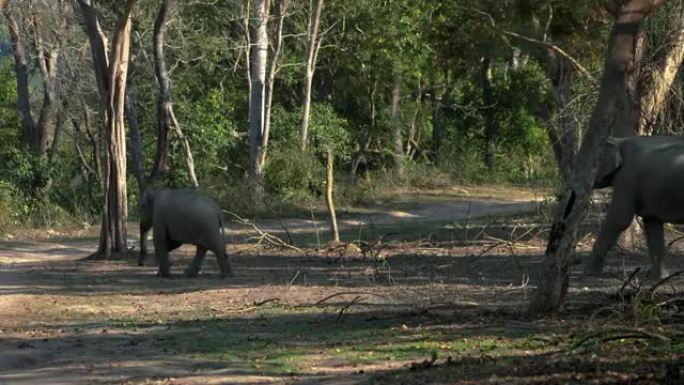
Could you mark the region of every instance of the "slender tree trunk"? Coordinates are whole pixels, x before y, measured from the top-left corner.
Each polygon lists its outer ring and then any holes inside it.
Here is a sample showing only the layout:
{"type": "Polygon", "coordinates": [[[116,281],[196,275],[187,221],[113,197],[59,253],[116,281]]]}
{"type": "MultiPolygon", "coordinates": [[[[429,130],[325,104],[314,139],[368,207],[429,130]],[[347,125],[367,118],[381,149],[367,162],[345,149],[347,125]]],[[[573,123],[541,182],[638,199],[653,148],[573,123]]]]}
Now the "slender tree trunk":
{"type": "Polygon", "coordinates": [[[264,119],[263,130],[261,137],[258,160],[259,167],[263,172],[265,165],[270,132],[271,113],[274,87],[276,74],[279,72],[282,49],[284,17],[289,5],[290,0],[277,0],[275,36],[273,47],[274,52],[270,61],[267,65],[268,69],[268,75],[266,79],[265,94],[265,103],[263,119],[264,119]]]}
{"type": "Polygon", "coordinates": [[[137,115],[135,108],[134,98],[132,85],[128,84],[125,91],[125,101],[126,117],[129,124],[129,132],[130,152],[133,163],[133,173],[138,185],[138,189],[139,197],[141,197],[146,188],[145,172],[141,144],[141,137],[137,115]]]}
{"type": "Polygon", "coordinates": [[[111,57],[108,53],[106,41],[100,27],[99,19],[91,0],[78,0],[83,16],[86,29],[91,45],[94,67],[105,118],[105,163],[103,185],[104,198],[102,226],[99,247],[93,258],[110,258],[114,256],[126,256],[126,225],[128,210],[127,206],[126,163],[126,146],[124,121],[125,111],[125,92],[130,49],[131,21],[131,13],[136,2],[135,0],[127,0],[123,11],[117,23],[111,48],[111,57]]]}
{"type": "Polygon", "coordinates": [[[417,150],[413,143],[419,143],[416,140],[416,134],[421,130],[418,127],[418,123],[421,112],[422,105],[421,105],[423,89],[422,91],[422,80],[419,76],[418,79],[417,92],[415,102],[415,107],[407,135],[405,150],[405,154],[408,159],[412,159],[414,154],[417,150]]]}
{"type": "Polygon", "coordinates": [[[263,194],[263,181],[264,165],[259,162],[262,150],[261,146],[264,133],[265,117],[266,71],[268,55],[268,37],[267,32],[268,10],[268,0],[253,0],[253,6],[252,19],[254,23],[252,30],[253,36],[251,40],[253,43],[251,47],[251,90],[249,107],[250,111],[250,144],[248,176],[251,190],[256,201],[261,201],[263,194]]]}
{"type": "Polygon", "coordinates": [[[326,174],[326,202],[329,214],[331,229],[331,234],[332,240],[336,243],[340,241],[339,233],[333,196],[334,188],[334,153],[331,148],[327,149],[326,174]]]}
{"type": "Polygon", "coordinates": [[[154,165],[150,179],[152,181],[167,169],[168,143],[169,131],[173,130],[181,143],[185,160],[186,169],[192,188],[200,187],[194,169],[194,162],[188,139],[184,134],[174,114],[171,99],[171,80],[166,65],[164,51],[164,38],[169,14],[170,0],[162,0],[159,12],[155,21],[153,37],[154,42],[153,47],[155,67],[155,72],[159,88],[159,94],[157,102],[157,120],[158,132],[157,151],[154,165]]]}
{"type": "Polygon", "coordinates": [[[609,41],[604,67],[603,77],[597,102],[590,119],[589,125],[576,160],[572,178],[566,184],[555,214],[555,218],[550,233],[541,275],[542,279],[531,304],[531,311],[536,312],[558,312],[563,306],[569,283],[570,272],[575,261],[574,253],[578,238],[578,230],[588,210],[593,181],[595,180],[598,166],[603,157],[601,145],[621,122],[620,116],[633,114],[634,105],[629,101],[628,88],[629,75],[633,70],[634,63],[632,59],[638,42],[638,36],[643,19],[665,0],[631,0],[619,7],[609,41]]]}
{"type": "Polygon", "coordinates": [[[315,11],[310,12],[308,27],[308,41],[304,88],[303,107],[303,114],[300,129],[301,149],[306,151],[308,140],[308,135],[310,111],[312,87],[312,83],[316,65],[318,53],[320,47],[321,41],[318,37],[321,16],[324,0],[316,0],[316,4],[315,11]]]}
{"type": "Polygon", "coordinates": [[[557,108],[557,115],[556,125],[551,119],[551,113],[546,106],[542,107],[542,115],[547,122],[547,131],[559,168],[562,180],[566,181],[571,178],[573,166],[580,142],[580,132],[577,124],[567,110],[572,97],[573,78],[573,66],[563,58],[557,55],[549,49],[547,63],[547,76],[553,86],[553,93],[557,108]]]}
{"type": "Polygon", "coordinates": [[[498,134],[498,124],[496,121],[493,91],[492,78],[491,57],[487,54],[482,58],[481,69],[481,80],[483,92],[483,96],[485,120],[485,145],[486,145],[484,158],[485,164],[490,171],[494,171],[496,164],[497,138],[498,134]]]}
{"type": "Polygon", "coordinates": [[[401,93],[402,79],[401,75],[395,75],[394,84],[392,91],[391,107],[390,114],[390,119],[392,127],[392,135],[394,148],[393,149],[393,155],[394,167],[399,176],[404,175],[404,157],[402,131],[402,126],[400,116],[401,93]]]}

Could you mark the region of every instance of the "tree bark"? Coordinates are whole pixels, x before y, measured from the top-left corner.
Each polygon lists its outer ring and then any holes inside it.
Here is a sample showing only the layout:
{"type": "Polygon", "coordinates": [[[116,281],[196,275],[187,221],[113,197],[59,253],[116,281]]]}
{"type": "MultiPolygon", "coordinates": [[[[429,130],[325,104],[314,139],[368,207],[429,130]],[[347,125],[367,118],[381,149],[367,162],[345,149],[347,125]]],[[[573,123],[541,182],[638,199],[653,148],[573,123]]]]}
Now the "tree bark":
{"type": "Polygon", "coordinates": [[[252,13],[254,24],[252,30],[253,35],[251,49],[251,87],[249,108],[250,108],[249,162],[248,175],[248,181],[253,194],[256,201],[261,201],[263,194],[263,181],[264,165],[260,163],[265,121],[266,71],[268,55],[268,45],[267,24],[269,15],[268,10],[268,0],[254,0],[252,4],[254,8],[252,13]]]}
{"type": "Polygon", "coordinates": [[[321,40],[318,37],[321,16],[324,0],[317,0],[316,3],[315,11],[309,13],[307,57],[306,61],[303,103],[303,114],[300,129],[301,149],[306,150],[308,142],[308,135],[310,111],[312,87],[312,83],[316,65],[318,53],[321,44],[321,40]]]}
{"type": "Polygon", "coordinates": [[[631,113],[634,106],[629,100],[628,89],[629,76],[635,64],[633,60],[641,25],[645,17],[666,0],[630,0],[622,5],[617,11],[614,25],[610,34],[603,75],[597,102],[590,119],[589,126],[581,145],[571,179],[566,184],[556,212],[542,266],[541,282],[530,305],[530,310],[534,312],[555,312],[561,310],[567,293],[572,266],[575,262],[574,253],[578,238],[578,229],[588,210],[593,182],[596,176],[598,165],[603,157],[601,144],[605,142],[611,132],[616,131],[617,125],[624,123],[620,117],[631,113]]]}
{"type": "Polygon", "coordinates": [[[104,206],[99,248],[91,257],[108,259],[114,256],[125,257],[127,252],[126,241],[127,204],[126,165],[126,148],[124,118],[125,114],[125,92],[130,49],[131,21],[131,13],[136,2],[135,0],[127,0],[125,7],[117,23],[111,48],[111,56],[108,55],[107,44],[100,26],[98,15],[91,0],[78,0],[84,19],[86,31],[90,41],[95,73],[105,118],[105,145],[106,149],[103,184],[104,206]]]}
{"type": "Polygon", "coordinates": [[[402,79],[401,75],[395,75],[394,84],[392,92],[390,116],[390,120],[392,127],[392,135],[394,148],[393,149],[393,155],[394,169],[400,176],[404,174],[404,157],[402,131],[402,126],[400,116],[401,93],[402,79]]]}
{"type": "Polygon", "coordinates": [[[138,190],[139,196],[141,198],[146,188],[146,182],[144,166],[141,143],[141,137],[137,115],[135,108],[134,98],[132,85],[128,84],[125,91],[125,102],[126,116],[129,126],[129,132],[130,152],[133,163],[133,173],[138,185],[138,190]]]}

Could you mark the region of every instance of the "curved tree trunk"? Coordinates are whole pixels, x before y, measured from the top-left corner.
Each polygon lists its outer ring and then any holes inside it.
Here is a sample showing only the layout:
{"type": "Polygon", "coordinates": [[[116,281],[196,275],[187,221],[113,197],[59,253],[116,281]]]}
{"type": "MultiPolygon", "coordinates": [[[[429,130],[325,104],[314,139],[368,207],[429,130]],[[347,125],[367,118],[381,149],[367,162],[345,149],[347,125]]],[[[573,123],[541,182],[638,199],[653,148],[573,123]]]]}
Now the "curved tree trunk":
{"type": "Polygon", "coordinates": [[[308,28],[308,38],[307,55],[305,73],[303,104],[303,114],[300,129],[301,150],[306,150],[308,142],[308,135],[310,112],[312,85],[317,59],[319,49],[322,41],[318,38],[321,15],[324,0],[317,0],[316,3],[315,11],[310,12],[308,28]]]}

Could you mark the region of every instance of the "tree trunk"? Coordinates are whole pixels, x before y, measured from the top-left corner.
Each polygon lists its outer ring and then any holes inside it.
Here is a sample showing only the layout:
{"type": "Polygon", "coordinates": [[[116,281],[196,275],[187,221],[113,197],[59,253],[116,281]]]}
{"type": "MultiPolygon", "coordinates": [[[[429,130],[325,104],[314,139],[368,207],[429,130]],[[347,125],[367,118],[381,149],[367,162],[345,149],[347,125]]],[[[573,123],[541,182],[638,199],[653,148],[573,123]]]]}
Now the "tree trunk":
{"type": "Polygon", "coordinates": [[[125,106],[126,116],[129,126],[129,133],[130,153],[133,164],[133,173],[138,185],[138,189],[139,197],[141,197],[146,188],[145,172],[142,152],[140,131],[139,127],[139,123],[136,112],[132,85],[128,84],[125,91],[125,106]]]}
{"type": "Polygon", "coordinates": [[[251,61],[250,65],[251,69],[250,116],[249,156],[248,181],[254,197],[256,201],[261,201],[263,194],[263,181],[264,165],[260,162],[262,150],[261,146],[264,133],[265,117],[265,97],[266,71],[268,55],[268,37],[267,33],[268,11],[268,0],[253,0],[253,17],[254,23],[252,31],[251,61]]]}
{"type": "Polygon", "coordinates": [[[487,54],[482,58],[481,69],[481,80],[483,93],[483,97],[485,120],[485,154],[484,158],[485,164],[490,171],[494,171],[496,164],[497,136],[498,136],[498,125],[496,121],[493,91],[492,78],[491,57],[487,54]]]}
{"type": "Polygon", "coordinates": [[[556,124],[551,121],[551,113],[544,105],[542,114],[547,122],[547,131],[559,168],[563,182],[571,179],[573,166],[580,142],[580,129],[567,109],[572,98],[573,76],[573,66],[553,51],[549,49],[547,63],[547,77],[551,82],[558,113],[556,124]]]}
{"type": "Polygon", "coordinates": [[[334,185],[333,187],[334,179],[334,153],[331,149],[327,149],[326,176],[326,202],[329,214],[331,227],[331,234],[332,240],[336,243],[340,241],[336,214],[333,197],[334,185]]]}
{"type": "Polygon", "coordinates": [[[127,0],[124,11],[120,16],[114,32],[111,56],[108,55],[107,44],[101,29],[98,16],[91,0],[78,0],[83,15],[86,31],[89,37],[95,72],[105,119],[105,145],[106,149],[103,185],[104,205],[99,249],[92,257],[109,259],[114,256],[125,257],[127,252],[126,237],[127,208],[126,161],[126,148],[124,118],[125,114],[125,91],[130,49],[131,21],[131,13],[136,1],[127,0]]]}
{"type": "Polygon", "coordinates": [[[649,135],[653,134],[657,117],[665,104],[665,100],[669,92],[684,59],[684,13],[681,9],[678,21],[672,32],[672,38],[665,53],[652,65],[642,69],[640,74],[639,89],[639,97],[638,122],[637,131],[638,135],[649,135]]]}
{"type": "Polygon", "coordinates": [[[155,72],[159,88],[159,93],[157,103],[157,121],[158,131],[157,150],[154,164],[150,179],[150,184],[161,174],[167,170],[168,146],[169,131],[173,130],[177,135],[184,153],[186,169],[190,183],[193,188],[199,187],[194,168],[194,163],[188,139],[184,134],[174,114],[171,99],[171,80],[166,65],[164,51],[164,36],[168,19],[170,0],[163,0],[154,25],[153,42],[155,72]]]}
{"type": "Polygon", "coordinates": [[[394,167],[399,176],[403,175],[404,171],[404,157],[402,131],[402,126],[400,116],[401,93],[402,79],[401,75],[395,75],[394,84],[392,94],[390,116],[390,120],[392,127],[392,135],[394,148],[393,149],[393,157],[394,167]]]}
{"type": "Polygon", "coordinates": [[[605,59],[603,76],[597,102],[590,119],[589,125],[577,157],[572,177],[566,184],[556,212],[542,266],[541,281],[530,306],[533,312],[555,312],[562,309],[569,284],[569,279],[572,266],[575,262],[574,253],[577,242],[579,227],[585,217],[589,207],[592,184],[595,179],[598,166],[603,156],[601,145],[616,128],[616,124],[622,124],[620,116],[629,116],[634,106],[629,100],[628,89],[629,74],[633,71],[633,54],[637,46],[641,23],[646,16],[665,0],[630,0],[619,8],[609,39],[608,51],[605,59]]]}
{"type": "Polygon", "coordinates": [[[289,5],[290,0],[278,0],[276,3],[277,8],[276,13],[276,23],[274,44],[273,48],[274,52],[270,62],[267,61],[268,75],[266,79],[265,92],[265,103],[263,119],[264,120],[258,159],[259,168],[263,171],[265,166],[267,150],[270,132],[271,112],[275,79],[276,74],[280,71],[280,62],[282,50],[284,17],[289,5]]]}
{"type": "Polygon", "coordinates": [[[321,16],[324,0],[317,0],[315,11],[310,11],[308,27],[308,41],[304,88],[303,105],[303,114],[300,129],[301,149],[306,151],[308,140],[308,134],[312,87],[312,83],[316,65],[318,53],[320,47],[321,41],[318,37],[321,16]]]}

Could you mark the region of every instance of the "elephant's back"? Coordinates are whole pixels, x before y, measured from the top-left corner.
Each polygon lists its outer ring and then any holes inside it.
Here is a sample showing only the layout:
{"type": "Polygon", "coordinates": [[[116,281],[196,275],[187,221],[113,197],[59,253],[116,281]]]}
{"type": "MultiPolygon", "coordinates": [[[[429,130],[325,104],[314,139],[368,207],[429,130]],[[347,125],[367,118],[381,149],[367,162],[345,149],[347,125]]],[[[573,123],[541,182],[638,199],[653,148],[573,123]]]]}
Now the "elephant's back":
{"type": "Polygon", "coordinates": [[[221,224],[220,220],[221,210],[214,200],[195,191],[178,190],[170,192],[162,199],[158,199],[155,203],[154,213],[155,217],[154,222],[165,224],[165,230],[171,238],[182,243],[199,244],[206,247],[212,247],[220,233],[221,224]]]}

